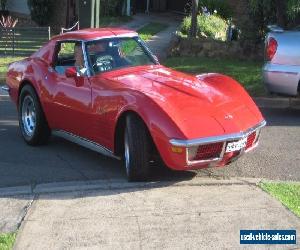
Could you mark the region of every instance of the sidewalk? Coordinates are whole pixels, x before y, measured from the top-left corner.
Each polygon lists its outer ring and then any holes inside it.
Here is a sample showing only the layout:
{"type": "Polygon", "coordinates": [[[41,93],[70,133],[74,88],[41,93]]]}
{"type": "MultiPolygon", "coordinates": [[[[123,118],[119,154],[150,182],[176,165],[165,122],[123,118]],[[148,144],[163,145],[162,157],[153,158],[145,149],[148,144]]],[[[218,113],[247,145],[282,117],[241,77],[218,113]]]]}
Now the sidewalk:
{"type": "MultiPolygon", "coordinates": [[[[73,192],[57,193],[44,193],[52,189],[40,189],[41,194],[35,194],[35,198],[26,216],[18,233],[15,249],[137,249],[233,249],[240,249],[239,238],[240,229],[296,229],[298,233],[297,246],[272,246],[272,249],[296,249],[299,245],[300,220],[277,201],[272,198],[255,185],[256,180],[246,179],[220,180],[201,178],[196,178],[192,180],[175,183],[170,182],[145,184],[141,183],[128,183],[124,181],[110,182],[110,185],[104,183],[93,186],[94,190],[88,191],[81,183],[73,192]]],[[[247,249],[268,249],[270,246],[246,246],[247,249]]],[[[3,197],[0,201],[0,210],[6,209],[1,202],[3,197]]],[[[18,198],[14,197],[13,199],[17,202],[18,198]]]]}
{"type": "Polygon", "coordinates": [[[158,33],[150,40],[146,42],[150,48],[153,53],[161,60],[165,59],[167,50],[171,41],[173,33],[175,32],[180,24],[182,17],[175,14],[167,13],[151,13],[149,14],[138,14],[134,16],[132,21],[122,26],[123,28],[127,28],[137,30],[151,22],[156,22],[168,24],[168,28],[158,33]]]}

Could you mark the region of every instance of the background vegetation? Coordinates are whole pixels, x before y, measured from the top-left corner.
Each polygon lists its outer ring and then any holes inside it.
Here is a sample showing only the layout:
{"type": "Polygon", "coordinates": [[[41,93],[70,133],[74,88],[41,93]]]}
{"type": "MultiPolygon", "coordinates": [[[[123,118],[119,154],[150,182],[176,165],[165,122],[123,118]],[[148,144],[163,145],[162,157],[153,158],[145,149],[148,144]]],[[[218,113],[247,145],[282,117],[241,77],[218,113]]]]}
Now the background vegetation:
{"type": "Polygon", "coordinates": [[[258,42],[263,40],[268,30],[267,25],[277,25],[282,27],[286,29],[292,29],[299,25],[300,21],[300,0],[249,0],[249,10],[252,23],[253,22],[250,26],[251,30],[247,33],[247,31],[243,32],[246,34],[245,39],[249,38],[258,41],[258,42]]]}
{"type": "MultiPolygon", "coordinates": [[[[227,35],[228,23],[221,17],[216,14],[211,15],[199,14],[197,17],[197,36],[199,37],[203,36],[212,38],[216,40],[220,40],[225,41],[227,37],[227,35]]],[[[184,18],[183,22],[182,22],[180,30],[183,35],[188,35],[191,28],[191,16],[184,18]]]]}
{"type": "Polygon", "coordinates": [[[45,26],[49,24],[49,22],[50,18],[53,13],[54,9],[54,0],[28,0],[28,5],[31,13],[31,17],[33,21],[35,21],[38,25],[43,26],[45,26]]]}

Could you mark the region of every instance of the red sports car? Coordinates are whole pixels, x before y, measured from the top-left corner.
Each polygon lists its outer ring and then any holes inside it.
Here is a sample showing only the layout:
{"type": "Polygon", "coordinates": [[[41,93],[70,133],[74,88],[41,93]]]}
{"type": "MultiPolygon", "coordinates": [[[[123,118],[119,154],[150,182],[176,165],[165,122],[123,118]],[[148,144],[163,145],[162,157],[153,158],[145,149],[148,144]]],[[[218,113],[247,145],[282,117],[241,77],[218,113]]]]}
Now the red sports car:
{"type": "Polygon", "coordinates": [[[30,145],[37,145],[47,142],[51,133],[62,137],[109,156],[124,160],[125,169],[129,180],[142,180],[147,177],[151,163],[158,161],[175,170],[186,170],[226,165],[257,146],[261,128],[267,124],[257,107],[244,89],[232,78],[219,74],[206,74],[194,76],[178,72],[160,65],[157,59],[134,31],[112,28],[89,29],[72,32],[56,36],[30,57],[10,65],[7,75],[7,90],[18,108],[20,129],[25,141],[30,145]]]}

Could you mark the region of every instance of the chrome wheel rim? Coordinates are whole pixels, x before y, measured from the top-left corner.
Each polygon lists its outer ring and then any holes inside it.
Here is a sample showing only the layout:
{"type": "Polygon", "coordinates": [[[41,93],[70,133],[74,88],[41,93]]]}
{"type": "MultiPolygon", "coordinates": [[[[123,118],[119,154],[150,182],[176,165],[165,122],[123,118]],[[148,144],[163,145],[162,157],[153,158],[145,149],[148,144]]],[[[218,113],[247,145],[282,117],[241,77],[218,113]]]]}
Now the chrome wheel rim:
{"type": "Polygon", "coordinates": [[[124,145],[124,150],[125,164],[127,175],[129,172],[130,156],[129,145],[128,138],[128,134],[129,133],[125,132],[124,145]]]}
{"type": "Polygon", "coordinates": [[[21,113],[22,118],[22,122],[23,130],[27,136],[31,137],[34,133],[36,126],[36,114],[35,105],[32,97],[28,95],[28,96],[25,97],[23,101],[21,113]]]}

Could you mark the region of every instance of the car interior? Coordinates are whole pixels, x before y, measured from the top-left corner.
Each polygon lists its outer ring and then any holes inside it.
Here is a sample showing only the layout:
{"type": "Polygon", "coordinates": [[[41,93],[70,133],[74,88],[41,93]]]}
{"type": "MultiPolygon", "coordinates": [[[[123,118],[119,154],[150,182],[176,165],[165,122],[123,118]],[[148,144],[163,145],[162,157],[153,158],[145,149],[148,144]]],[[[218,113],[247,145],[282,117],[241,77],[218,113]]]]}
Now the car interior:
{"type": "MultiPolygon", "coordinates": [[[[119,40],[111,41],[113,40],[95,41],[89,42],[86,47],[88,63],[90,66],[90,70],[92,74],[96,74],[113,70],[114,69],[140,65],[153,64],[153,63],[149,57],[145,55],[143,49],[139,46],[137,42],[132,39],[125,41],[119,40]]],[[[80,42],[71,42],[62,42],[57,45],[54,67],[55,71],[62,75],[65,75],[65,70],[69,67],[76,67],[79,75],[83,74],[80,70],[84,68],[83,54],[80,42]]]]}
{"type": "MultiPolygon", "coordinates": [[[[64,43],[58,43],[56,51],[54,67],[55,71],[62,75],[64,75],[66,69],[70,67],[74,67],[76,62],[74,50],[76,43],[74,42],[68,42],[64,43]]],[[[77,45],[81,46],[80,42],[79,44],[78,42],[77,45]]]]}

